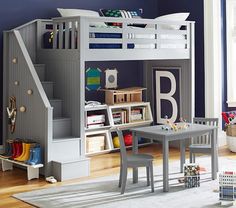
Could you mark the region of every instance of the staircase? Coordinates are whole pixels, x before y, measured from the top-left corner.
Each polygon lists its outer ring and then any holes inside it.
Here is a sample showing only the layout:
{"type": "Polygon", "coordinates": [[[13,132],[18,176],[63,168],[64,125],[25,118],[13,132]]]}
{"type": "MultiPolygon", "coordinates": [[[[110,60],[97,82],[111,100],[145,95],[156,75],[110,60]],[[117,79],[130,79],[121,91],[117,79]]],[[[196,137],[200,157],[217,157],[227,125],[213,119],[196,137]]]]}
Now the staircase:
{"type": "Polygon", "coordinates": [[[71,118],[68,118],[63,115],[62,104],[63,106],[63,100],[54,97],[53,88],[54,90],[54,82],[49,81],[48,82],[46,78],[45,65],[43,64],[34,64],[35,69],[38,75],[43,87],[46,94],[52,107],[53,107],[53,140],[61,139],[59,140],[65,139],[72,138],[71,122],[71,118]]]}
{"type": "Polygon", "coordinates": [[[56,87],[55,83],[47,80],[45,71],[46,69],[44,64],[34,64],[35,69],[50,103],[53,108],[53,128],[52,133],[53,137],[52,142],[49,146],[48,153],[50,156],[49,161],[52,161],[52,166],[51,175],[54,175],[57,180],[62,181],[69,179],[78,178],[89,175],[89,159],[85,158],[80,158],[81,146],[80,138],[73,136],[72,131],[72,119],[67,117],[63,113],[63,100],[54,97],[54,87],[56,87]]]}
{"type": "MultiPolygon", "coordinates": [[[[84,142],[83,133],[80,128],[80,99],[76,99],[75,103],[71,102],[75,97],[80,95],[77,91],[78,87],[77,80],[80,71],[73,71],[73,73],[65,73],[65,77],[52,77],[53,81],[48,79],[50,73],[54,71],[45,71],[56,68],[61,72],[68,69],[62,64],[65,60],[55,59],[54,55],[54,51],[46,51],[37,55],[37,45],[32,44],[38,42],[37,35],[37,28],[42,26],[41,20],[36,20],[23,25],[13,30],[4,33],[4,80],[3,84],[4,88],[4,94],[3,98],[4,106],[8,106],[8,96],[15,95],[19,105],[25,104],[27,110],[23,113],[19,112],[17,116],[17,127],[14,133],[10,137],[21,138],[32,138],[43,147],[44,165],[45,168],[40,172],[46,176],[54,175],[59,181],[87,176],[89,175],[89,159],[84,156],[84,142]],[[67,108],[67,103],[72,104],[73,109],[67,108]],[[33,94],[26,93],[26,89],[33,91],[33,94]],[[36,60],[36,56],[38,62],[43,64],[33,64],[36,60]],[[68,79],[71,75],[73,79],[71,83],[68,79]],[[17,81],[21,85],[11,84],[17,81]],[[53,68],[45,68],[46,64],[53,68]],[[67,91],[73,92],[67,96],[67,91]],[[59,93],[55,93],[58,89],[59,93]],[[60,87],[64,85],[62,89],[60,87]],[[72,88],[72,91],[68,91],[72,88]]],[[[7,130],[7,116],[5,113],[3,116],[3,138],[8,138],[10,133],[7,130]]],[[[45,23],[48,24],[48,19],[45,23]]]]}

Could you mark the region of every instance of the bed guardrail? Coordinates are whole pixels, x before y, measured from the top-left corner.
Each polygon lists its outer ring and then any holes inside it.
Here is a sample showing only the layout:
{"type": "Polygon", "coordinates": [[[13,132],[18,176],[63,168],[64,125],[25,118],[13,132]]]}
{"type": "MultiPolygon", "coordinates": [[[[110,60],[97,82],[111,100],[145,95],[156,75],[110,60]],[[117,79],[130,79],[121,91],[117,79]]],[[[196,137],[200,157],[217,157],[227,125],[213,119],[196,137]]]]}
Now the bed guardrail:
{"type": "Polygon", "coordinates": [[[191,33],[190,26],[192,22],[188,21],[161,21],[150,19],[133,19],[113,18],[101,17],[97,18],[91,17],[70,17],[66,18],[52,18],[53,26],[53,49],[103,49],[154,49],[178,49],[187,50],[191,47],[190,42],[191,33]],[[117,25],[119,26],[112,26],[117,25]]]}

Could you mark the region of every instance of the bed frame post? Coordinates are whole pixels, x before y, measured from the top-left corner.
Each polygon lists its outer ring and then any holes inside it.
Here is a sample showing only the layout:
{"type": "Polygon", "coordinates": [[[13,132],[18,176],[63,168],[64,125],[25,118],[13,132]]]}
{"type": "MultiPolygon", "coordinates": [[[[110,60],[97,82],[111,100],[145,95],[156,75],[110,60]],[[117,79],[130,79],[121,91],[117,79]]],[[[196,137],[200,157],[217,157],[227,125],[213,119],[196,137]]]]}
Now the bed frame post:
{"type": "Polygon", "coordinates": [[[86,30],[86,26],[87,27],[85,18],[81,17],[80,16],[78,28],[79,29],[77,32],[78,36],[78,40],[79,54],[80,54],[79,58],[80,82],[80,106],[80,127],[81,147],[81,151],[80,153],[83,158],[85,155],[85,141],[84,122],[84,118],[85,98],[85,69],[86,51],[86,42],[88,45],[88,42],[86,40],[88,33],[84,32],[89,29],[87,28],[86,30]]]}
{"type": "MultiPolygon", "coordinates": [[[[7,105],[8,107],[8,98],[9,96],[8,91],[8,87],[7,82],[9,75],[9,69],[8,65],[9,55],[8,57],[9,51],[9,32],[3,32],[3,101],[2,106],[3,104],[2,111],[2,119],[3,124],[2,131],[3,132],[2,135],[3,141],[2,139],[2,144],[5,150],[5,146],[6,138],[8,138],[7,114],[6,115],[5,109],[7,105]]],[[[1,147],[1,143],[0,145],[1,147]]]]}
{"type": "MultiPolygon", "coordinates": [[[[191,37],[190,44],[190,58],[191,78],[192,82],[191,89],[191,94],[194,95],[195,95],[195,22],[191,22],[190,25],[190,39],[191,37]]],[[[195,115],[195,96],[192,96],[191,106],[192,106],[191,112],[192,110],[192,115],[191,121],[195,115]]]]}

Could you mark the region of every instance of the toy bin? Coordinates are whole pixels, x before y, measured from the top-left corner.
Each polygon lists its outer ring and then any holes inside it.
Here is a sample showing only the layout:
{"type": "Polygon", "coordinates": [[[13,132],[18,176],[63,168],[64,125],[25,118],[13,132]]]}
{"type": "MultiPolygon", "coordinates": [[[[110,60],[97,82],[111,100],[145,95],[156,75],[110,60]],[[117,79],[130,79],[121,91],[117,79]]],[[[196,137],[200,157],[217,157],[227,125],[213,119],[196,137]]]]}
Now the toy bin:
{"type": "Polygon", "coordinates": [[[188,163],[190,164],[185,164],[184,167],[184,176],[185,188],[189,188],[198,187],[200,186],[200,168],[198,164],[192,163],[188,163]]]}
{"type": "Polygon", "coordinates": [[[230,151],[235,152],[236,152],[236,125],[229,125],[228,127],[227,125],[226,133],[227,137],[226,135],[227,145],[230,150],[230,151]]]}

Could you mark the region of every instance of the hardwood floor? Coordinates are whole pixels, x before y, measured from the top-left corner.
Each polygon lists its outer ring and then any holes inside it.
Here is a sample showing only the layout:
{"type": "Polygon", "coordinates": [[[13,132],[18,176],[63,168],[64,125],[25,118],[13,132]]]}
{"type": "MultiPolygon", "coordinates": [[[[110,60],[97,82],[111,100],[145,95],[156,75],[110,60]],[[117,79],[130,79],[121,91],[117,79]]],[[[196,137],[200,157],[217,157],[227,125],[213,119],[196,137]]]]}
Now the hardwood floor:
{"type": "MultiPolygon", "coordinates": [[[[119,172],[119,152],[109,154],[99,155],[91,157],[91,176],[80,179],[65,181],[67,182],[59,182],[55,184],[50,184],[46,182],[43,177],[42,178],[29,181],[26,178],[26,171],[16,168],[12,171],[8,171],[4,172],[0,171],[0,208],[28,208],[32,206],[11,197],[12,194],[23,192],[45,188],[50,187],[54,187],[63,185],[68,184],[73,184],[77,183],[81,181],[88,180],[92,178],[98,177],[115,174],[119,172]]],[[[154,165],[161,165],[162,162],[161,147],[162,146],[155,144],[146,147],[140,148],[140,153],[147,153],[152,154],[155,158],[154,165]]],[[[230,158],[236,158],[236,154],[231,152],[225,147],[220,149],[220,156],[224,156],[230,158]]],[[[170,162],[175,160],[179,160],[179,150],[171,147],[170,152],[170,162]]],[[[188,151],[185,156],[188,158],[188,151]]]]}

